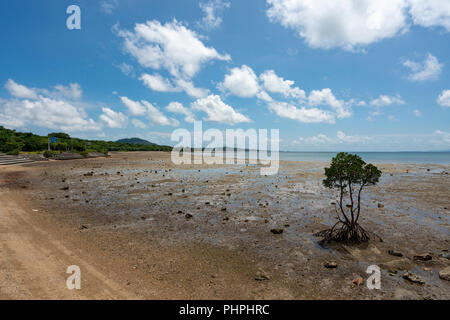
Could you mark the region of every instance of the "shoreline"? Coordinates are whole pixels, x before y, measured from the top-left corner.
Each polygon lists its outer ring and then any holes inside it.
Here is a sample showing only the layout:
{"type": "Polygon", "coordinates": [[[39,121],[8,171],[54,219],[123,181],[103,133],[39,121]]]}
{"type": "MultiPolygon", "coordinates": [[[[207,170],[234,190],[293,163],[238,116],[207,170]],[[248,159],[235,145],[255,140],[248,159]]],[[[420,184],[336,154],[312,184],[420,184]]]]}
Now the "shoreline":
{"type": "MultiPolygon", "coordinates": [[[[383,236],[384,243],[372,242],[367,246],[321,248],[312,234],[332,223],[332,211],[328,210],[331,196],[319,187],[323,169],[322,163],[280,162],[280,173],[273,177],[262,177],[257,174],[257,167],[238,166],[173,166],[170,162],[170,153],[138,152],[114,154],[108,159],[102,158],[31,164],[12,168],[0,168],[0,193],[5,200],[4,193],[15,194],[17,208],[26,206],[27,215],[51,220],[40,228],[62,243],[74,242],[80,245],[81,259],[90,265],[107,265],[111,276],[103,276],[125,293],[129,288],[136,298],[167,299],[419,299],[425,298],[448,299],[449,284],[435,277],[438,271],[449,263],[438,255],[449,248],[448,238],[449,226],[446,193],[450,186],[448,175],[437,176],[432,170],[449,170],[448,166],[430,164],[430,169],[418,165],[383,165],[384,179],[366,198],[363,224],[383,236]],[[365,268],[370,264],[388,264],[398,259],[387,254],[388,249],[402,250],[413,271],[425,280],[426,286],[411,285],[402,279],[402,271],[391,277],[388,268],[382,271],[383,290],[371,291],[364,286],[355,287],[351,284],[354,274],[365,277],[365,268]],[[419,264],[412,259],[412,255],[428,251],[432,253],[433,261],[419,264]],[[335,270],[324,269],[323,262],[336,259],[339,267],[335,270]],[[284,228],[283,235],[272,235],[271,228],[284,228]],[[269,280],[255,280],[262,272],[269,280]],[[415,208],[402,207],[406,200],[415,208]],[[385,209],[376,208],[381,201],[385,209]],[[58,228],[66,231],[54,234],[58,228]],[[69,190],[60,190],[67,185],[69,190]]],[[[10,229],[10,233],[22,234],[17,226],[10,229]]],[[[8,287],[15,286],[9,279],[8,287]]],[[[90,297],[99,298],[92,292],[90,297]]]]}

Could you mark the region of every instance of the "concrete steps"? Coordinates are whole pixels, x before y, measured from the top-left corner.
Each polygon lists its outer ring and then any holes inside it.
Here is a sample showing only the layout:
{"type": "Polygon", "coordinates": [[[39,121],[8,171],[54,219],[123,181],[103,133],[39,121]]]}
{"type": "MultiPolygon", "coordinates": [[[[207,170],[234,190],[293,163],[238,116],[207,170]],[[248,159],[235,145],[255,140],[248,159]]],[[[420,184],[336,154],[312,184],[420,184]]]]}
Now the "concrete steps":
{"type": "Polygon", "coordinates": [[[18,156],[13,156],[2,154],[0,154],[0,166],[5,165],[22,164],[34,162],[33,160],[18,156]]]}

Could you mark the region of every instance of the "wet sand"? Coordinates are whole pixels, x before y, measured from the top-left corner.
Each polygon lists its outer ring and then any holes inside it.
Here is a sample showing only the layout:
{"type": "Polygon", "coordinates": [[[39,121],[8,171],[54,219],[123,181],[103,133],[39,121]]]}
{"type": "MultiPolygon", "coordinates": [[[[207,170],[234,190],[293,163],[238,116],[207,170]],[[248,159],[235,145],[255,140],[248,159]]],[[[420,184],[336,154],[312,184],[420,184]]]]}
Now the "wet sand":
{"type": "Polygon", "coordinates": [[[358,246],[333,245],[323,247],[312,234],[333,225],[335,193],[322,187],[323,169],[328,163],[282,162],[279,173],[274,176],[261,176],[259,166],[245,165],[211,166],[174,166],[167,152],[117,153],[110,158],[47,162],[0,168],[1,218],[0,298],[35,298],[100,299],[104,298],[147,299],[450,299],[450,282],[439,279],[438,272],[450,264],[442,255],[448,253],[450,237],[450,174],[450,165],[376,165],[384,172],[379,185],[367,189],[363,197],[362,226],[380,236],[384,240],[358,246]],[[381,290],[369,290],[365,285],[355,286],[351,281],[359,276],[367,280],[366,268],[370,265],[381,266],[381,290]],[[78,264],[82,271],[82,290],[72,291],[65,289],[66,267],[78,264]],[[409,269],[426,283],[419,285],[403,279],[404,269],[409,269]],[[430,252],[432,259],[425,262],[413,260],[414,255],[430,252]],[[334,269],[325,268],[323,264],[332,260],[339,266],[334,269]],[[389,255],[388,250],[400,251],[405,256],[401,258],[389,255]],[[272,234],[271,229],[283,229],[283,234],[272,234]]]}

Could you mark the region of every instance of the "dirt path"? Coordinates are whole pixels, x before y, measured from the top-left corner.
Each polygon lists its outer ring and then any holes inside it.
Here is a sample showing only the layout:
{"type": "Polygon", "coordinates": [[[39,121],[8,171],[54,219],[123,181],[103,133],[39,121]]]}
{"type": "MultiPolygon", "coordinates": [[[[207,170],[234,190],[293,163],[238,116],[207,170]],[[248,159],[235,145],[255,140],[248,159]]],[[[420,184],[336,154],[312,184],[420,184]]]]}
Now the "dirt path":
{"type": "Polygon", "coordinates": [[[110,278],[105,276],[102,270],[95,264],[87,260],[74,250],[65,245],[61,237],[61,229],[57,230],[44,219],[38,216],[38,212],[26,209],[18,204],[19,197],[13,191],[1,190],[0,198],[0,299],[110,299],[114,298],[131,299],[136,297],[132,294],[124,291],[123,287],[110,278]],[[82,290],[68,290],[66,286],[66,278],[71,275],[66,273],[67,267],[74,264],[81,265],[82,290]]]}

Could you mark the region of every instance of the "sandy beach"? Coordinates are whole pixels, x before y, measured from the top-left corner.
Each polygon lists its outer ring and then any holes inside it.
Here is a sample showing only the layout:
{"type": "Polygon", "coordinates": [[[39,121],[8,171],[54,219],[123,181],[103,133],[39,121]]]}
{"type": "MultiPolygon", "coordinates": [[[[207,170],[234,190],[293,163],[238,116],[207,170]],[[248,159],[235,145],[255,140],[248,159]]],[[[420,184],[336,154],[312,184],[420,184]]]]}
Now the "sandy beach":
{"type": "Polygon", "coordinates": [[[0,299],[450,299],[450,282],[439,278],[439,271],[449,266],[450,232],[450,166],[431,164],[381,164],[382,178],[377,186],[368,188],[364,195],[361,224],[381,237],[383,242],[375,240],[360,246],[334,245],[321,245],[313,234],[333,225],[336,194],[322,186],[324,162],[304,162],[282,161],[277,176],[261,176],[257,165],[197,166],[174,166],[170,160],[170,153],[156,152],[116,153],[109,158],[41,162],[0,168],[0,299]],[[381,267],[381,290],[373,290],[351,282],[357,278],[367,279],[366,269],[370,264],[381,267]],[[67,290],[66,285],[68,265],[79,265],[82,273],[82,290],[67,290]],[[420,277],[425,284],[413,283],[402,277],[407,270],[420,277]],[[432,260],[422,261],[413,256],[429,253],[432,260]],[[326,268],[323,263],[333,261],[338,268],[326,268]],[[401,252],[402,258],[388,254],[389,250],[401,252]],[[282,229],[282,234],[273,234],[272,229],[282,229]]]}

